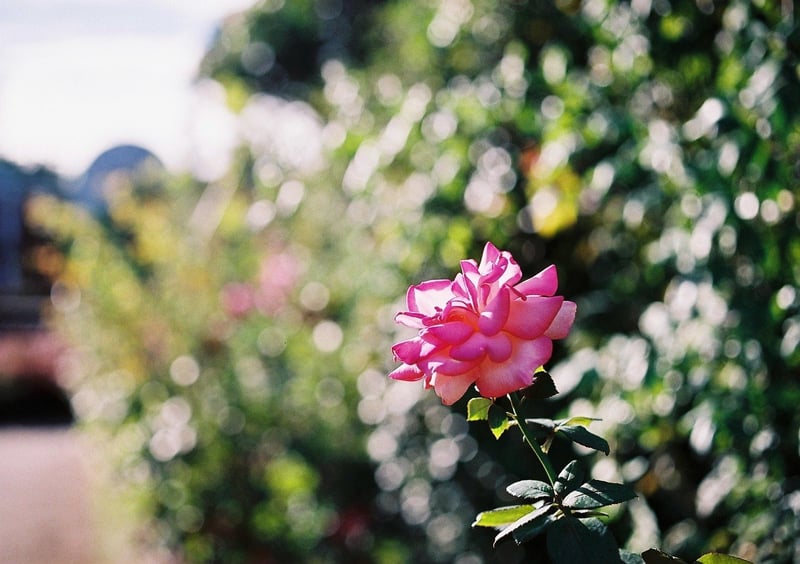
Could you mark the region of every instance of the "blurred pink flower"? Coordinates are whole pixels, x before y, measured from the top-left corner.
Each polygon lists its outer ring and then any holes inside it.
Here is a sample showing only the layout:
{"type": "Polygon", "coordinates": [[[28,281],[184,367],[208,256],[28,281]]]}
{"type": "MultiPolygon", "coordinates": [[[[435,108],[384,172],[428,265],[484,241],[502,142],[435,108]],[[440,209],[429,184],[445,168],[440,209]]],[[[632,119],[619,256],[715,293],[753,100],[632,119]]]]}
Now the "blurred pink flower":
{"type": "Polygon", "coordinates": [[[552,354],[552,340],[566,338],[575,319],[576,305],[555,294],[558,284],[555,266],[550,266],[533,277],[521,282],[522,271],[511,255],[487,242],[480,264],[472,260],[461,261],[462,272],[453,280],[430,280],[410,287],[407,293],[407,311],[398,313],[395,319],[398,323],[419,330],[417,337],[395,344],[392,349],[396,359],[404,363],[389,375],[395,379],[409,381],[424,379],[425,387],[432,387],[446,405],[454,404],[473,383],[481,395],[490,398],[499,397],[531,385],[534,371],[548,361],[552,354]]]}
{"type": "Polygon", "coordinates": [[[288,252],[278,252],[264,257],[261,261],[257,277],[254,282],[232,282],[225,285],[220,292],[220,301],[224,312],[230,317],[236,319],[243,319],[256,310],[264,315],[271,316],[278,314],[285,305],[301,274],[301,263],[288,252]]]}
{"type": "Polygon", "coordinates": [[[300,275],[301,271],[300,262],[291,254],[287,252],[280,252],[268,256],[261,262],[257,286],[254,296],[255,305],[264,315],[274,315],[284,306],[300,275]]]}
{"type": "Polygon", "coordinates": [[[221,291],[221,300],[223,309],[228,316],[238,319],[246,317],[255,307],[254,300],[254,292],[252,288],[249,284],[238,282],[225,284],[221,291]]]}

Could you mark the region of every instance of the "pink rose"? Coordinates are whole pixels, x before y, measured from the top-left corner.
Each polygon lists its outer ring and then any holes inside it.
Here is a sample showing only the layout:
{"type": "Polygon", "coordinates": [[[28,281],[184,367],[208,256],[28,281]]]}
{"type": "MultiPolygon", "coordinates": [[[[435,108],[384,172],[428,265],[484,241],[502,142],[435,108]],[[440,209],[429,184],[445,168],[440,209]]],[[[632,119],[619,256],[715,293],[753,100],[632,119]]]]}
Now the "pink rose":
{"type": "Polygon", "coordinates": [[[461,262],[462,272],[453,280],[432,280],[410,287],[407,293],[407,311],[398,313],[395,319],[398,323],[419,330],[417,337],[395,344],[392,349],[396,359],[404,363],[389,375],[395,379],[409,381],[424,379],[425,388],[432,387],[445,404],[450,405],[457,401],[474,382],[481,396],[492,398],[499,397],[531,385],[534,371],[548,361],[552,354],[552,340],[566,338],[576,315],[576,304],[554,295],[558,285],[556,269],[551,265],[533,277],[521,282],[522,272],[512,255],[487,242],[480,264],[470,259],[461,262]]]}

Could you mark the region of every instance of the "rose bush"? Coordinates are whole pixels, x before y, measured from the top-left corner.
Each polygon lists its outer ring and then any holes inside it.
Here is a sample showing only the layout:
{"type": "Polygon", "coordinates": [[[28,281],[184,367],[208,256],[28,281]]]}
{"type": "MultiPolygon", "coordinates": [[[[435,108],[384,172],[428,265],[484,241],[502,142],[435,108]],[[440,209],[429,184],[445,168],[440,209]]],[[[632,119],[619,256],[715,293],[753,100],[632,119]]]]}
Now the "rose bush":
{"type": "Polygon", "coordinates": [[[558,285],[556,267],[552,265],[521,283],[522,271],[509,252],[500,250],[487,242],[479,265],[473,260],[461,261],[461,272],[452,280],[431,280],[409,287],[407,294],[407,311],[399,312],[395,318],[398,323],[418,330],[418,335],[393,345],[394,358],[404,363],[389,375],[394,379],[412,381],[423,379],[426,387],[432,387],[446,405],[454,404],[473,383],[481,395],[490,398],[500,397],[531,385],[534,371],[548,361],[552,354],[552,340],[566,337],[575,318],[576,304],[555,295],[558,285]]]}

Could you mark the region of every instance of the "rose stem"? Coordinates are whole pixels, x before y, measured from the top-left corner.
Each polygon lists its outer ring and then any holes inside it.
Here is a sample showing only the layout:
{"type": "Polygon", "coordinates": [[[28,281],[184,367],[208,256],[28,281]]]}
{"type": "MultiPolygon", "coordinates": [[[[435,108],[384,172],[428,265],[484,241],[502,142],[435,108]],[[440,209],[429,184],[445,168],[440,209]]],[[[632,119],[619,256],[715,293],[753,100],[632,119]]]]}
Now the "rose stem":
{"type": "Polygon", "coordinates": [[[509,394],[509,398],[511,405],[511,414],[513,419],[521,431],[525,440],[531,448],[544,469],[551,485],[555,485],[556,475],[547,455],[542,450],[540,446],[531,433],[523,418],[518,416],[516,404],[516,394],[509,394]]]}

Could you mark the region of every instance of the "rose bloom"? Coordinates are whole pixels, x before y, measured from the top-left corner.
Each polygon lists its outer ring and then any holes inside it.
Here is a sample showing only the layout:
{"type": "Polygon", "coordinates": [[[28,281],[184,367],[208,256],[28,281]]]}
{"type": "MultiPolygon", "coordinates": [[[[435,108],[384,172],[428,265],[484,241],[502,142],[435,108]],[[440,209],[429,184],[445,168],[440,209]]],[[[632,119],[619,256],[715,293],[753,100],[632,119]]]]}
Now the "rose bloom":
{"type": "Polygon", "coordinates": [[[556,295],[558,281],[555,266],[549,266],[538,274],[520,283],[523,273],[511,254],[487,242],[479,265],[473,260],[462,261],[460,274],[453,280],[431,280],[410,287],[407,293],[407,311],[398,313],[395,319],[398,323],[419,330],[416,337],[395,344],[392,349],[396,359],[404,363],[389,375],[395,379],[409,381],[424,380],[425,388],[432,387],[445,404],[450,405],[462,397],[473,383],[481,395],[491,399],[531,386],[534,371],[550,359],[553,348],[552,340],[567,337],[575,318],[576,304],[556,295]]]}

